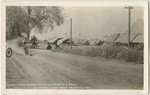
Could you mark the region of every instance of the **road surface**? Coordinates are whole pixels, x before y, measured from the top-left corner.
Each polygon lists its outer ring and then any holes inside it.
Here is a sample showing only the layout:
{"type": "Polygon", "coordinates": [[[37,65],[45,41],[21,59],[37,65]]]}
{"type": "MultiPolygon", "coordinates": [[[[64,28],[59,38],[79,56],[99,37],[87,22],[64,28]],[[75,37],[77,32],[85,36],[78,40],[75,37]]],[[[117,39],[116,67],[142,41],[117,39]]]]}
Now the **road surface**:
{"type": "Polygon", "coordinates": [[[49,89],[53,89],[53,87],[61,88],[62,86],[62,89],[66,89],[65,87],[68,87],[67,89],[71,89],[69,87],[73,87],[76,89],[80,89],[84,88],[91,89],[142,89],[143,87],[143,64],[128,63],[123,61],[111,60],[107,60],[97,57],[91,57],[76,55],[64,53],[57,52],[53,52],[48,50],[37,49],[33,49],[32,52],[36,55],[30,56],[28,56],[24,54],[23,49],[19,50],[15,49],[11,58],[7,58],[6,61],[6,76],[7,88],[13,88],[11,89],[20,88],[24,89],[27,88],[46,87],[49,89]],[[39,84],[37,85],[35,87],[35,84],[39,84]],[[48,85],[43,85],[45,84],[50,84],[48,85]],[[40,84],[42,85],[44,86],[40,86],[40,84]]]}

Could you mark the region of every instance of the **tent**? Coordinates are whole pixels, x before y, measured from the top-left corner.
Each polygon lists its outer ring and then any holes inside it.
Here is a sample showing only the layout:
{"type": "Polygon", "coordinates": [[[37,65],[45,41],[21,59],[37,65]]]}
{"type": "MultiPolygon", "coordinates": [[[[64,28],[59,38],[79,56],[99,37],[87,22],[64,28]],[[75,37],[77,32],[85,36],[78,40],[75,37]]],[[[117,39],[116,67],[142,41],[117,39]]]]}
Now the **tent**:
{"type": "Polygon", "coordinates": [[[90,43],[87,39],[82,45],[90,45],[90,43]]]}
{"type": "Polygon", "coordinates": [[[116,34],[112,34],[105,40],[108,42],[114,42],[120,37],[120,33],[114,33],[116,34]]]}
{"type": "MultiPolygon", "coordinates": [[[[136,20],[136,21],[131,27],[130,41],[130,42],[135,43],[143,43],[144,39],[144,23],[143,19],[140,19],[136,20]]],[[[120,37],[114,42],[128,43],[128,30],[127,32],[120,34],[120,37]]]]}
{"type": "Polygon", "coordinates": [[[63,44],[68,42],[66,41],[70,41],[70,38],[64,38],[60,40],[57,42],[58,45],[63,44]]]}
{"type": "Polygon", "coordinates": [[[93,41],[89,43],[91,44],[89,45],[93,46],[97,44],[96,41],[93,41]]]}
{"type": "Polygon", "coordinates": [[[52,41],[52,44],[56,45],[59,40],[64,39],[62,38],[56,38],[56,39],[52,41]]]}
{"type": "MultiPolygon", "coordinates": [[[[57,46],[58,45],[64,44],[63,45],[65,44],[70,45],[71,41],[71,39],[69,38],[64,38],[60,40],[57,42],[57,46]]],[[[75,44],[72,40],[72,45],[76,45],[75,44]]]]}

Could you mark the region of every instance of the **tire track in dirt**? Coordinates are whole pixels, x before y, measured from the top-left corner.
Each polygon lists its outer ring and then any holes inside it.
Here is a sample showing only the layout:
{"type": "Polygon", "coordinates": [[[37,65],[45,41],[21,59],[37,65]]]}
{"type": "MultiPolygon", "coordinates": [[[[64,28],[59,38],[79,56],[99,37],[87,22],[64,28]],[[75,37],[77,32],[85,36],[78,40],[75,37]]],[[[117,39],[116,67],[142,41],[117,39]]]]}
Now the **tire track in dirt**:
{"type": "Polygon", "coordinates": [[[14,53],[11,59],[10,63],[12,63],[25,78],[24,79],[25,82],[30,84],[34,83],[38,84],[38,83],[42,84],[61,83],[68,83],[77,84],[77,86],[91,87],[93,89],[121,89],[127,88],[132,89],[138,89],[142,88],[142,83],[137,83],[143,81],[142,72],[143,65],[133,64],[128,64],[120,63],[120,61],[113,61],[115,60],[105,61],[104,59],[88,57],[86,56],[75,55],[62,53],[53,52],[45,50],[43,50],[33,49],[32,52],[36,55],[32,56],[28,56],[24,54],[16,53],[14,51],[14,53]]]}

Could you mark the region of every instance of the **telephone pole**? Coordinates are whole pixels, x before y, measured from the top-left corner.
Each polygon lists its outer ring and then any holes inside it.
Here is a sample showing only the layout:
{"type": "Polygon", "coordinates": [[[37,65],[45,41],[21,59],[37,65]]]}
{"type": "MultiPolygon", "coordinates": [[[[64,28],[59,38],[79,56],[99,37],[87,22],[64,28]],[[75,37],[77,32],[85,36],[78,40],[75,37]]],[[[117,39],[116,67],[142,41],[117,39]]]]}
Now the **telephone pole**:
{"type": "Polygon", "coordinates": [[[67,33],[65,33],[65,38],[67,38],[67,33]]]}
{"type": "Polygon", "coordinates": [[[79,43],[80,41],[81,34],[79,32],[79,43]]]}
{"type": "Polygon", "coordinates": [[[72,19],[70,19],[70,47],[72,50],[72,19]]]}
{"type": "Polygon", "coordinates": [[[133,7],[129,6],[130,7],[126,7],[124,8],[128,9],[129,13],[128,11],[128,48],[130,48],[130,36],[131,32],[130,28],[131,22],[131,9],[133,9],[133,7]]]}
{"type": "Polygon", "coordinates": [[[108,38],[107,34],[104,36],[104,40],[107,41],[107,36],[108,38]]]}

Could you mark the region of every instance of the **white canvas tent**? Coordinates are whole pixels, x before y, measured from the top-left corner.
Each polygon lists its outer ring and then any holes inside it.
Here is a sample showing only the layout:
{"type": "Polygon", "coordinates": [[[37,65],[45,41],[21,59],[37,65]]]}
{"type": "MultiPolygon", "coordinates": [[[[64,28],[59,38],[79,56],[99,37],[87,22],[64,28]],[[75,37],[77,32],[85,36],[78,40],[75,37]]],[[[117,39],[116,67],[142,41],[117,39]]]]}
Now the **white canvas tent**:
{"type": "Polygon", "coordinates": [[[71,38],[64,38],[60,40],[58,40],[57,45],[63,44],[63,42],[71,38]]]}
{"type": "MultiPolygon", "coordinates": [[[[144,24],[143,19],[140,19],[136,20],[136,21],[131,27],[130,41],[136,43],[143,43],[144,39],[144,24]]],[[[128,43],[128,30],[127,32],[120,34],[120,37],[114,42],[128,43]]]]}
{"type": "Polygon", "coordinates": [[[116,34],[112,34],[105,40],[108,42],[115,42],[120,36],[120,34],[118,33],[114,33],[116,34]]]}

